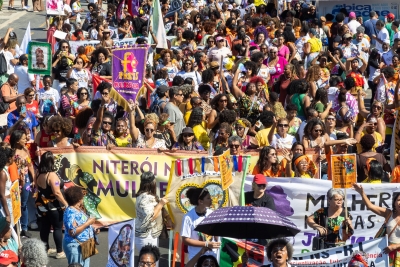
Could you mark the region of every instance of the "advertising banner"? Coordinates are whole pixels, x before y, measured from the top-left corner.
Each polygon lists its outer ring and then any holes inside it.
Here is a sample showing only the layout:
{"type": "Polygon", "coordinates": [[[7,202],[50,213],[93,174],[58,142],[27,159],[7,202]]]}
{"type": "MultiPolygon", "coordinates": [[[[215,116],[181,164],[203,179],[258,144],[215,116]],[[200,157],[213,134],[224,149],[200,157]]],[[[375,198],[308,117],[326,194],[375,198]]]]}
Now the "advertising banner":
{"type": "Polygon", "coordinates": [[[147,60],[147,52],[148,48],[145,46],[141,46],[139,47],[135,47],[119,49],[114,49],[112,52],[112,80],[113,88],[127,101],[131,100],[135,100],[138,93],[143,84],[143,82],[145,75],[145,68],[147,60]]]}
{"type": "MultiPolygon", "coordinates": [[[[267,178],[268,182],[267,188],[267,192],[273,197],[277,211],[284,215],[288,216],[290,220],[296,224],[301,231],[293,239],[295,254],[311,252],[312,242],[313,237],[317,236],[317,231],[309,227],[306,223],[307,217],[315,213],[317,210],[328,206],[327,191],[332,188],[332,182],[324,180],[295,178],[267,178]]],[[[382,225],[385,219],[368,210],[361,197],[355,190],[347,189],[347,206],[352,219],[352,224],[354,228],[354,234],[347,240],[346,244],[352,244],[372,239],[382,225]]],[[[362,184],[364,191],[374,205],[391,209],[392,207],[392,196],[399,194],[398,189],[390,183],[383,184],[362,184]]],[[[247,176],[246,179],[245,191],[251,191],[251,184],[254,176],[247,176]]]]}
{"type": "Polygon", "coordinates": [[[364,21],[369,20],[369,12],[374,11],[378,13],[379,19],[385,21],[385,17],[389,13],[393,13],[397,19],[398,15],[398,8],[399,4],[395,1],[379,1],[365,0],[363,1],[319,1],[319,5],[318,10],[319,15],[324,15],[328,13],[335,15],[340,12],[340,8],[344,8],[349,12],[355,12],[356,16],[362,16],[364,21]]]}
{"type": "Polygon", "coordinates": [[[108,260],[107,267],[119,267],[123,266],[128,267],[134,267],[134,261],[135,227],[135,220],[131,220],[129,221],[123,222],[110,226],[108,232],[108,260]]]}
{"type": "MultiPolygon", "coordinates": [[[[388,255],[381,252],[388,244],[387,236],[380,238],[356,243],[356,244],[337,247],[316,251],[310,253],[298,254],[293,255],[293,259],[289,263],[291,267],[331,267],[346,266],[351,259],[353,252],[358,251],[363,251],[368,254],[368,266],[383,267],[389,266],[388,255]]],[[[240,264],[246,263],[247,267],[265,266],[272,267],[272,264],[268,260],[266,253],[266,248],[260,245],[251,242],[228,238],[222,238],[220,253],[220,267],[244,266],[240,264]]]]}

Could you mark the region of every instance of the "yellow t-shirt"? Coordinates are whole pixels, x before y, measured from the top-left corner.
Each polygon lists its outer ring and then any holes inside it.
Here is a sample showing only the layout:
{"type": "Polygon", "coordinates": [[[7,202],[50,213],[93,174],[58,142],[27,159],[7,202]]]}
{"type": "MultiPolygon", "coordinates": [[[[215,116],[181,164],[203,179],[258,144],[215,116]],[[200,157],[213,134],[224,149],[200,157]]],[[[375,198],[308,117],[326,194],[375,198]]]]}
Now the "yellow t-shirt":
{"type": "Polygon", "coordinates": [[[268,136],[271,129],[271,127],[259,131],[255,136],[258,143],[259,147],[269,146],[270,144],[268,140],[268,136]]]}
{"type": "MultiPolygon", "coordinates": [[[[377,152],[376,151],[375,149],[380,146],[383,145],[383,140],[381,134],[377,132],[374,132],[373,136],[375,140],[375,143],[372,149],[373,152],[377,152]]],[[[357,144],[357,151],[359,154],[362,153],[362,149],[360,144],[357,144]]],[[[360,138],[361,138],[366,134],[365,129],[361,134],[360,138]]]]}
{"type": "Polygon", "coordinates": [[[115,138],[116,142],[118,147],[127,147],[131,145],[132,145],[132,139],[130,135],[130,133],[127,137],[119,138],[115,138]]]}
{"type": "Polygon", "coordinates": [[[193,131],[195,136],[197,139],[201,144],[204,148],[205,150],[209,150],[208,149],[210,145],[210,139],[208,135],[207,130],[201,125],[197,125],[193,127],[193,131]]]}
{"type": "MultiPolygon", "coordinates": [[[[306,173],[302,175],[301,174],[300,178],[314,178],[308,173],[306,173]]],[[[291,173],[291,177],[295,177],[295,173],[293,170],[291,173]]],[[[297,176],[296,178],[298,178],[297,176]]]]}
{"type": "Polygon", "coordinates": [[[187,111],[185,112],[184,117],[185,125],[188,125],[190,116],[192,112],[192,110],[187,111]]]}
{"type": "Polygon", "coordinates": [[[311,38],[307,41],[310,45],[311,46],[310,50],[310,54],[311,53],[319,52],[320,51],[322,47],[322,43],[321,42],[318,38],[314,37],[312,38],[311,38]]]}

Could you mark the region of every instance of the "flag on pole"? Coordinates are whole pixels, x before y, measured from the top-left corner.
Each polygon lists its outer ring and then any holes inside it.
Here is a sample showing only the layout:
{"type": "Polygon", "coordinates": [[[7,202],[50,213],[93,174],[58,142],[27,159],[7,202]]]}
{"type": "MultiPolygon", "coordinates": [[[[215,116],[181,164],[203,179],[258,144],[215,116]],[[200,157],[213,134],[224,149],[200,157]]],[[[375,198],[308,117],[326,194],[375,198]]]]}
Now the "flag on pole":
{"type": "Polygon", "coordinates": [[[27,27],[22,41],[20,47],[20,54],[27,54],[28,52],[28,45],[30,41],[31,43],[31,35],[30,22],[29,22],[27,27]]]}
{"type": "Polygon", "coordinates": [[[118,21],[122,20],[123,16],[124,0],[120,0],[118,6],[117,4],[116,15],[118,21]]]}
{"type": "MultiPolygon", "coordinates": [[[[149,16],[152,18],[151,21],[152,29],[157,39],[158,43],[156,47],[158,48],[162,48],[167,49],[168,47],[164,25],[163,18],[161,11],[160,1],[159,0],[155,0],[154,2],[153,0],[153,9],[152,7],[153,12],[153,16],[149,16]]],[[[149,32],[149,37],[148,35],[150,42],[148,43],[154,43],[151,36],[150,31],[149,32]]]]}

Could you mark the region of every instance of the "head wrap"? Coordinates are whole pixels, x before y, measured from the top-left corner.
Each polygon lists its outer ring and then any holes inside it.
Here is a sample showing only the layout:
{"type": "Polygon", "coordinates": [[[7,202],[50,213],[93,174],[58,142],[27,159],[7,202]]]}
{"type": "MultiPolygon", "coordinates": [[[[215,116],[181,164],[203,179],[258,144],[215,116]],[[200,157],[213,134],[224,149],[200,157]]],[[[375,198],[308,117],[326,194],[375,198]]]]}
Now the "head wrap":
{"type": "Polygon", "coordinates": [[[368,267],[368,254],[362,251],[355,251],[353,254],[351,259],[348,264],[349,267],[356,267],[354,266],[361,267],[368,267]]]}

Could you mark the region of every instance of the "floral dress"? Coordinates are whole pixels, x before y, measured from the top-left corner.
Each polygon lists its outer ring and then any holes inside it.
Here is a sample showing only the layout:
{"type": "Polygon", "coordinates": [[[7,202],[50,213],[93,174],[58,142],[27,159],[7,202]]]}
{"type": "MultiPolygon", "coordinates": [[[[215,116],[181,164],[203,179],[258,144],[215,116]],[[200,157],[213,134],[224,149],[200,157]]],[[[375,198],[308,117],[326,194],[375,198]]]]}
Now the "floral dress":
{"type": "Polygon", "coordinates": [[[109,132],[107,133],[103,133],[102,129],[100,129],[91,133],[91,146],[107,146],[108,144],[112,144],[116,146],[117,146],[117,143],[114,136],[109,132]]]}
{"type": "MultiPolygon", "coordinates": [[[[343,240],[342,230],[344,229],[345,213],[345,208],[342,209],[342,213],[338,216],[334,218],[328,218],[328,207],[319,209],[313,214],[314,220],[317,224],[328,229],[328,233],[325,239],[325,243],[327,247],[331,247],[340,246],[345,244],[345,240],[343,240]]],[[[349,228],[348,230],[350,234],[353,234],[353,230],[349,228]]],[[[352,220],[350,213],[348,213],[348,217],[352,220]]]]}
{"type": "Polygon", "coordinates": [[[165,140],[161,139],[155,138],[155,140],[152,146],[153,147],[148,147],[145,141],[145,136],[141,133],[139,131],[139,135],[136,143],[133,144],[133,147],[136,148],[145,148],[156,149],[160,148],[163,149],[167,149],[166,147],[165,140]]]}

